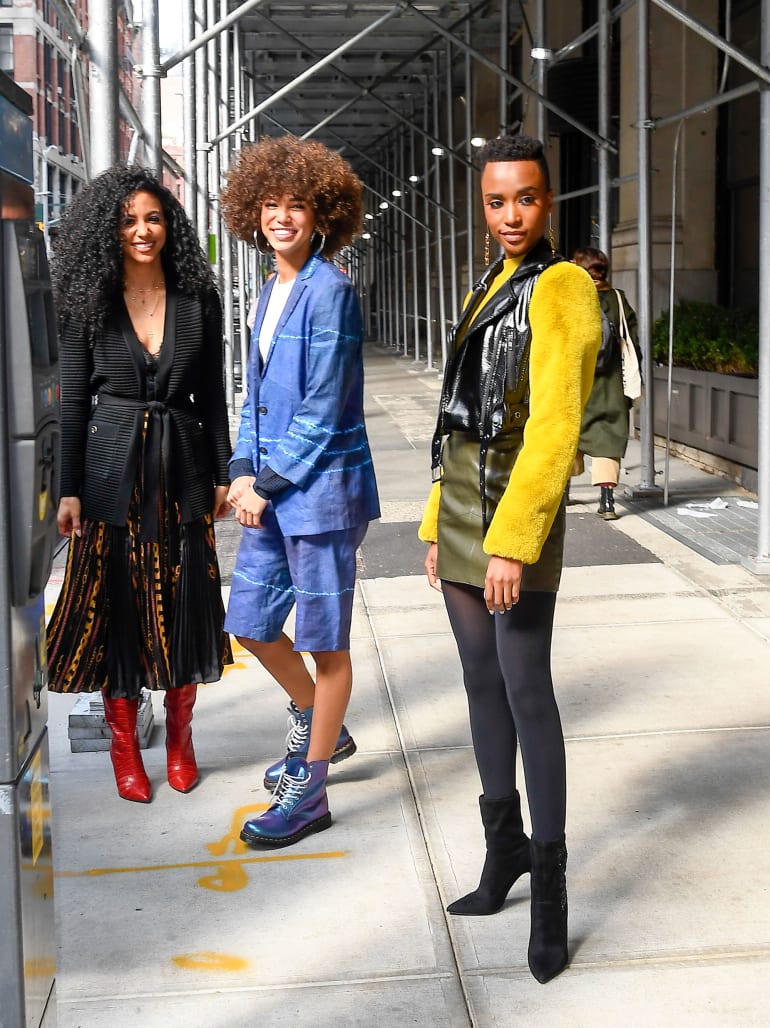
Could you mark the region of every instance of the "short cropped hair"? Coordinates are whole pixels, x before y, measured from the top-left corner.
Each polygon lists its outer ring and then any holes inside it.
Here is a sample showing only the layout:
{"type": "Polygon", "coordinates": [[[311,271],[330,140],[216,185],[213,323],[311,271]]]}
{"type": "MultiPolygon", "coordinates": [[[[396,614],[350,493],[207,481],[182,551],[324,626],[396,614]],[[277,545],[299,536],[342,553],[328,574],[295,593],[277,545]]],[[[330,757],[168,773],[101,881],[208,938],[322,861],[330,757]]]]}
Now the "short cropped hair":
{"type": "Polygon", "coordinates": [[[362,184],[348,163],[340,155],[318,142],[284,135],[283,137],[263,137],[259,142],[240,151],[227,177],[227,182],[221,198],[223,212],[229,228],[239,238],[253,244],[260,225],[262,203],[268,199],[279,199],[287,193],[300,197],[310,205],[319,231],[326,237],[321,253],[329,258],[351,241],[361,228],[363,213],[362,184]]]}
{"type": "Polygon", "coordinates": [[[511,136],[502,136],[489,140],[479,151],[477,158],[482,172],[487,163],[498,162],[533,161],[539,165],[545,181],[547,189],[551,189],[550,173],[548,164],[545,156],[543,144],[539,139],[522,134],[511,136]]]}
{"type": "Polygon", "coordinates": [[[573,262],[586,270],[590,272],[595,272],[597,277],[603,280],[607,279],[609,271],[609,259],[603,251],[597,248],[591,247],[583,247],[575,250],[572,258],[573,262]]]}

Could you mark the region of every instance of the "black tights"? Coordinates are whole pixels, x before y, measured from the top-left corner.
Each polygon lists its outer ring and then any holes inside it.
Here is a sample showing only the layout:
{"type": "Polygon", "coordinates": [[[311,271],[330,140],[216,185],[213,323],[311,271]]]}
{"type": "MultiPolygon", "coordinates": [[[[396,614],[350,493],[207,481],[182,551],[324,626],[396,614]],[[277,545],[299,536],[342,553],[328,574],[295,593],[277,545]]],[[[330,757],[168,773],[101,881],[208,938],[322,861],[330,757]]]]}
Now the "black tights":
{"type": "Polygon", "coordinates": [[[468,699],[472,739],[485,799],[509,797],[516,787],[516,760],[517,738],[521,748],[533,836],[543,842],[558,840],[564,831],[566,800],[565,750],[561,722],[553,690],[550,666],[551,642],[556,593],[521,592],[518,604],[504,614],[489,615],[481,588],[444,581],[441,588],[461,660],[468,699]]]}

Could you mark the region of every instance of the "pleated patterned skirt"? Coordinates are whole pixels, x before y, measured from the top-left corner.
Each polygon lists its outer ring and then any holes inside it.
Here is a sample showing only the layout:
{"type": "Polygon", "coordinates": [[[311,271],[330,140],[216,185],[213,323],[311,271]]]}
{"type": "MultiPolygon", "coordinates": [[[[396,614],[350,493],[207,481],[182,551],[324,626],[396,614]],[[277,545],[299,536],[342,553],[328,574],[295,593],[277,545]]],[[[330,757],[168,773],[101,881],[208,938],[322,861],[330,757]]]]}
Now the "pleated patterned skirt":
{"type": "Polygon", "coordinates": [[[125,528],[84,518],[81,536],[71,538],[63,586],[47,628],[50,691],[69,693],[102,691],[115,698],[138,698],[142,687],[161,690],[220,680],[225,665],[233,662],[229,639],[223,628],[224,614],[212,516],[178,526],[174,508],[170,518],[162,498],[157,542],[142,541],[140,529],[140,493],[136,488],[125,528]]]}

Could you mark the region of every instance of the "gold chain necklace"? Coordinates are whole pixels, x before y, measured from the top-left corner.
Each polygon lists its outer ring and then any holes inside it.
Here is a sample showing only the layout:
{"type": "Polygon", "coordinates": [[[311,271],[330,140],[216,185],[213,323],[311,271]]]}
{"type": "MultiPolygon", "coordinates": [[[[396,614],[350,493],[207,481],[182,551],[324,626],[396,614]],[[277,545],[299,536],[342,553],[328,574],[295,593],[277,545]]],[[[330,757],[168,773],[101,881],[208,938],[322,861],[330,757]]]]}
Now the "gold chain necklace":
{"type": "Polygon", "coordinates": [[[155,331],[152,324],[152,320],[158,308],[161,301],[165,295],[165,283],[161,283],[144,289],[138,288],[130,294],[126,288],[125,292],[126,298],[138,302],[144,313],[148,322],[148,326],[146,331],[148,351],[154,354],[157,351],[154,345],[155,335],[155,331]],[[150,292],[155,291],[159,293],[152,308],[147,306],[141,294],[150,292]],[[162,293],[159,291],[163,289],[162,293]]]}

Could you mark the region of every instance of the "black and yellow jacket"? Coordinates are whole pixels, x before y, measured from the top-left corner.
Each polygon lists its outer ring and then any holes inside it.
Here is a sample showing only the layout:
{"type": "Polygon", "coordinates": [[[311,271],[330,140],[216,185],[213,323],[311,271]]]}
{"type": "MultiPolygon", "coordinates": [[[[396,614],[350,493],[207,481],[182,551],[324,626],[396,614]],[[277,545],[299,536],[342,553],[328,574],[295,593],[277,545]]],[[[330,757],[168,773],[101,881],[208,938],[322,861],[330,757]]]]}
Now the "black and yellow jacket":
{"type": "MultiPolygon", "coordinates": [[[[441,455],[442,475],[431,491],[418,534],[424,542],[439,542],[439,572],[449,580],[468,581],[468,577],[453,577],[442,564],[441,529],[453,521],[453,536],[462,531],[466,545],[478,553],[521,560],[526,566],[537,563],[559,508],[576,450],[583,409],[590,391],[601,334],[600,310],[595,286],[586,272],[574,264],[552,258],[544,240],[525,257],[508,282],[485,303],[485,290],[474,290],[454,336],[454,346],[448,363],[438,430],[445,438],[441,455]],[[460,415],[452,414],[453,398],[460,396],[460,415]],[[490,391],[498,400],[489,403],[490,391]],[[449,494],[442,499],[442,484],[449,494]]],[[[484,281],[491,282],[499,267],[495,267],[484,281]]]]}

